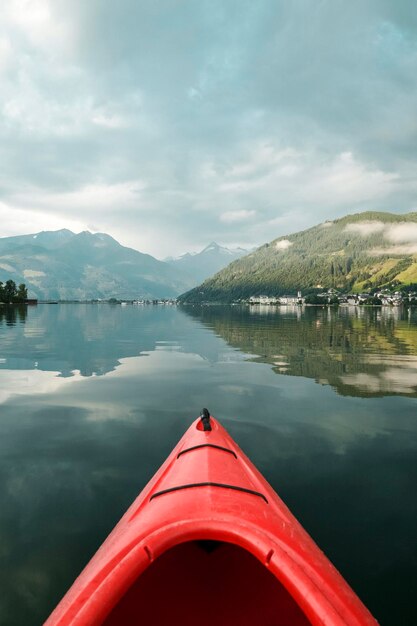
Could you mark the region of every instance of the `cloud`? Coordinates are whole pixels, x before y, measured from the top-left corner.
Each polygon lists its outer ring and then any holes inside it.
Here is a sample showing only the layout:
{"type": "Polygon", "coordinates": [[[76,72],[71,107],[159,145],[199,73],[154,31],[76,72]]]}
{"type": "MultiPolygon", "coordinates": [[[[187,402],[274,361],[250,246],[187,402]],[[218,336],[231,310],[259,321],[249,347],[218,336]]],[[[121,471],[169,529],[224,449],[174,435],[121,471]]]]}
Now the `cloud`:
{"type": "Polygon", "coordinates": [[[316,199],[325,194],[334,204],[340,201],[346,203],[366,202],[368,200],[374,201],[390,193],[395,186],[398,176],[395,172],[385,171],[363,162],[351,151],[339,153],[330,163],[318,168],[317,174],[321,174],[316,183],[316,199]]]}
{"type": "Polygon", "coordinates": [[[104,112],[96,112],[92,117],[92,122],[96,125],[111,129],[123,128],[128,124],[122,117],[115,115],[111,114],[107,114],[104,112]]]}
{"type": "Polygon", "coordinates": [[[0,37],[0,76],[4,72],[10,69],[11,62],[13,55],[11,42],[8,38],[3,36],[4,37],[0,37]]]}
{"type": "Polygon", "coordinates": [[[282,239],[275,244],[275,248],[278,250],[285,250],[289,248],[294,243],[287,239],[282,239]]]}
{"type": "Polygon", "coordinates": [[[90,215],[113,209],[116,205],[121,209],[126,209],[133,206],[137,207],[140,202],[141,194],[147,186],[141,180],[133,180],[112,184],[101,182],[96,182],[82,187],[78,189],[64,192],[46,192],[42,189],[30,188],[14,194],[11,198],[15,205],[21,208],[55,211],[58,206],[61,212],[71,213],[81,211],[86,212],[90,215]]]}
{"type": "Polygon", "coordinates": [[[417,253],[417,243],[411,244],[406,245],[406,244],[394,246],[390,246],[378,248],[374,248],[370,250],[370,254],[378,256],[379,255],[384,255],[388,254],[393,255],[409,255],[417,253]]]}
{"type": "Polygon", "coordinates": [[[49,372],[41,371],[36,369],[15,371],[17,370],[2,370],[2,378],[5,382],[0,391],[0,404],[7,402],[12,396],[35,394],[52,393],[65,386],[71,385],[76,381],[82,378],[79,371],[74,371],[72,377],[63,377],[59,376],[59,372],[49,372]]]}
{"type": "Polygon", "coordinates": [[[245,221],[252,218],[256,215],[256,211],[252,210],[238,210],[236,211],[229,211],[221,214],[219,219],[223,222],[230,223],[245,221]]]}
{"type": "Polygon", "coordinates": [[[413,242],[417,242],[417,223],[404,222],[400,222],[387,227],[384,234],[385,238],[394,243],[413,242]]]}
{"type": "Polygon", "coordinates": [[[5,237],[10,236],[28,234],[38,232],[44,230],[59,230],[64,228],[68,228],[74,232],[79,232],[85,229],[83,221],[78,219],[51,213],[43,210],[32,210],[28,211],[6,203],[0,202],[0,223],[2,224],[1,235],[5,237]]]}
{"type": "Polygon", "coordinates": [[[408,255],[417,253],[417,223],[401,222],[387,224],[377,220],[364,220],[364,221],[352,223],[347,225],[344,230],[347,232],[357,233],[362,236],[366,237],[377,233],[381,233],[382,238],[389,242],[399,244],[394,246],[377,247],[370,250],[370,254],[377,255],[391,254],[394,255],[408,255]]]}
{"type": "Polygon", "coordinates": [[[381,232],[385,230],[385,225],[383,222],[375,220],[375,221],[364,220],[364,221],[347,224],[344,230],[347,232],[353,232],[365,237],[381,232]]]}
{"type": "Polygon", "coordinates": [[[407,212],[415,207],[417,151],[415,104],[417,97],[417,30],[413,3],[319,3],[309,0],[302,3],[195,1],[153,3],[137,0],[103,3],[98,0],[10,0],[0,4],[0,201],[11,209],[1,222],[0,237],[21,228],[14,216],[24,211],[32,230],[42,230],[49,214],[51,227],[95,224],[127,244],[162,257],[203,246],[210,240],[251,246],[362,209],[407,212]],[[140,180],[141,190],[129,192],[124,186],[140,180]]]}
{"type": "MultiPolygon", "coordinates": [[[[417,364],[416,359],[410,359],[409,362],[398,363],[399,366],[386,367],[380,374],[370,374],[362,373],[345,375],[340,378],[343,384],[356,387],[370,393],[389,393],[414,394],[417,390],[417,364]]],[[[389,364],[389,360],[384,365],[389,364]]]]}
{"type": "Polygon", "coordinates": [[[17,35],[24,41],[35,49],[45,50],[52,56],[56,55],[67,46],[72,39],[68,23],[54,10],[52,0],[9,0],[0,7],[0,23],[8,29],[13,35],[17,35]]]}

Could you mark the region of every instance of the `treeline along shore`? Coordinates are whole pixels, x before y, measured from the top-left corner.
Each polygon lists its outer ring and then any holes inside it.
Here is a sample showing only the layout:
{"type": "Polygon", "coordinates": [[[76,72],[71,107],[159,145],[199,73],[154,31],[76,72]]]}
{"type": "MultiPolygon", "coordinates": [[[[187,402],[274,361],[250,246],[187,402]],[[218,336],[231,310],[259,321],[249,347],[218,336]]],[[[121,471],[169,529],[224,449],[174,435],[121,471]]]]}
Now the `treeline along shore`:
{"type": "Polygon", "coordinates": [[[15,282],[9,279],[4,283],[0,280],[0,303],[5,304],[24,304],[28,299],[26,284],[22,283],[17,286],[15,282]]]}

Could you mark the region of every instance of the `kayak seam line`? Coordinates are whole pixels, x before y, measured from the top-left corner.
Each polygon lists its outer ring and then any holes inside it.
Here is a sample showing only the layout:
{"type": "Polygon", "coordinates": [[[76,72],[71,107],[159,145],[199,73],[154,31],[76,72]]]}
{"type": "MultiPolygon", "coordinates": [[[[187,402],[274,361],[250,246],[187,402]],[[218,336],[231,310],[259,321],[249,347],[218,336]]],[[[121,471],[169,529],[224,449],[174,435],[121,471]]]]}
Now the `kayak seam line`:
{"type": "Polygon", "coordinates": [[[190,451],[191,451],[202,448],[207,447],[218,449],[227,452],[231,454],[237,459],[237,457],[236,453],[232,450],[228,448],[214,444],[207,443],[209,444],[201,444],[187,448],[178,453],[177,458],[177,459],[182,455],[190,451]]]}
{"type": "Polygon", "coordinates": [[[169,493],[190,488],[210,486],[215,487],[230,489],[247,493],[261,497],[268,505],[268,501],[264,494],[250,489],[234,485],[212,482],[203,482],[199,483],[194,483],[186,484],[165,489],[158,492],[154,494],[150,497],[150,501],[159,496],[169,493]]]}

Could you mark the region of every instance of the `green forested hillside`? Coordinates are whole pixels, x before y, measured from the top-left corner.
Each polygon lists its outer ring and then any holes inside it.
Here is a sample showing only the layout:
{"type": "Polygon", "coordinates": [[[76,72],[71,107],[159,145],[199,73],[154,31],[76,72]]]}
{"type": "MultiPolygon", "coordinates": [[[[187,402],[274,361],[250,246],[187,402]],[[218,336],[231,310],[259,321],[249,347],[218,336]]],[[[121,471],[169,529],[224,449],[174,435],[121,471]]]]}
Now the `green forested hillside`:
{"type": "Polygon", "coordinates": [[[234,262],[199,286],[181,296],[180,300],[185,303],[198,302],[229,302],[254,295],[279,295],[294,293],[299,289],[304,291],[314,288],[336,288],[342,290],[363,290],[396,282],[406,284],[417,283],[417,213],[395,214],[376,212],[364,212],[321,224],[307,230],[275,239],[252,253],[234,262]]]}

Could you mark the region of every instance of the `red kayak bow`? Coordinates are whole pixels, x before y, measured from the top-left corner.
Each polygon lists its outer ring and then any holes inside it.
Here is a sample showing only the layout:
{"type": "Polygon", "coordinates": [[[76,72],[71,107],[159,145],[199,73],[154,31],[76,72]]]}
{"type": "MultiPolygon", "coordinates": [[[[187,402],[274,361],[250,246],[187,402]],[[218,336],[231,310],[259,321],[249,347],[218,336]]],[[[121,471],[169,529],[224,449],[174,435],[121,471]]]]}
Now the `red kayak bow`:
{"type": "Polygon", "coordinates": [[[190,427],[159,470],[137,498],[46,622],[46,626],[118,626],[123,625],[224,626],[376,626],[376,621],[273,490],[220,424],[206,413],[190,427]]]}

